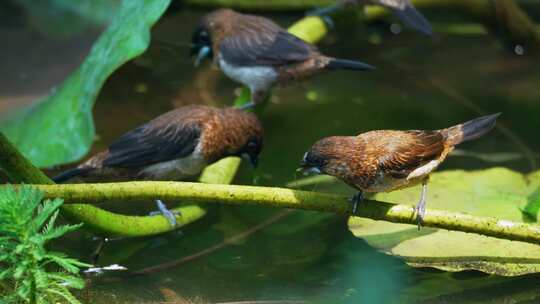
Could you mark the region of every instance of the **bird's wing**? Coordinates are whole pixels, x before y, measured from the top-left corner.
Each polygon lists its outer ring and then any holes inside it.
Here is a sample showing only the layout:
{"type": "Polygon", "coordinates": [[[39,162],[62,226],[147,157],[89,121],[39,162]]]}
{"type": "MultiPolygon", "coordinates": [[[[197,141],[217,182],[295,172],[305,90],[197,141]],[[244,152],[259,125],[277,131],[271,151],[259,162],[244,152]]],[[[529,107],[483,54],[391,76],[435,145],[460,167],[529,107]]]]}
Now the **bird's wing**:
{"type": "Polygon", "coordinates": [[[234,35],[230,35],[222,40],[220,47],[220,52],[223,59],[231,64],[239,66],[259,66],[263,65],[276,67],[304,61],[308,59],[316,51],[315,47],[286,31],[270,20],[264,18],[253,16],[248,16],[235,24],[233,31],[234,35]]]}
{"type": "Polygon", "coordinates": [[[201,130],[201,125],[192,121],[185,122],[177,117],[177,121],[166,124],[159,124],[163,121],[151,122],[141,126],[125,134],[112,143],[109,148],[109,153],[107,157],[103,162],[104,166],[127,168],[145,166],[188,156],[194,151],[199,141],[201,130]]]}
{"type": "Polygon", "coordinates": [[[438,159],[444,151],[445,147],[444,137],[439,131],[420,131],[414,130],[412,131],[395,131],[394,136],[385,137],[381,136],[377,144],[379,147],[378,165],[379,169],[389,173],[396,178],[406,178],[411,172],[433,160],[438,159]]]}

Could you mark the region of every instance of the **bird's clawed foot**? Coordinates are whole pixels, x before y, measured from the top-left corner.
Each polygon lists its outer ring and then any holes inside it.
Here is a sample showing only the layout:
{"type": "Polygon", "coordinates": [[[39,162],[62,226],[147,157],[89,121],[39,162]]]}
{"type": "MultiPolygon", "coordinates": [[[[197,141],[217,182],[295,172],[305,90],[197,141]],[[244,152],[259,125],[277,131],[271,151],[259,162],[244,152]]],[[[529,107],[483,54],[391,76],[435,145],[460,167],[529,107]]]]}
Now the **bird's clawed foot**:
{"type": "Polygon", "coordinates": [[[419,231],[422,225],[426,210],[425,211],[426,203],[427,182],[428,181],[424,181],[422,184],[422,188],[421,197],[419,203],[414,207],[414,211],[417,215],[417,222],[419,231]]]}
{"type": "Polygon", "coordinates": [[[238,107],[238,109],[246,111],[246,110],[250,110],[254,108],[255,107],[255,103],[253,101],[249,101],[249,102],[245,104],[238,107]]]}
{"type": "Polygon", "coordinates": [[[149,214],[151,216],[161,215],[165,217],[174,228],[177,225],[176,216],[181,214],[180,213],[179,211],[170,211],[160,199],[156,200],[156,204],[158,208],[158,211],[154,211],[149,214]]]}
{"type": "Polygon", "coordinates": [[[421,200],[418,204],[418,205],[414,207],[414,211],[416,212],[417,216],[417,221],[418,229],[419,231],[423,223],[423,221],[425,214],[425,204],[426,206],[425,200],[421,200]]]}
{"type": "Polygon", "coordinates": [[[99,259],[104,248],[105,244],[111,241],[114,241],[122,239],[121,237],[117,238],[116,238],[94,237],[93,240],[98,242],[97,243],[95,247],[95,248],[91,254],[90,258],[92,266],[93,265],[98,265],[99,259]]]}
{"type": "Polygon", "coordinates": [[[363,192],[361,191],[360,191],[354,195],[351,199],[352,209],[352,214],[355,215],[357,214],[358,206],[359,204],[363,202],[364,198],[363,192]]]}

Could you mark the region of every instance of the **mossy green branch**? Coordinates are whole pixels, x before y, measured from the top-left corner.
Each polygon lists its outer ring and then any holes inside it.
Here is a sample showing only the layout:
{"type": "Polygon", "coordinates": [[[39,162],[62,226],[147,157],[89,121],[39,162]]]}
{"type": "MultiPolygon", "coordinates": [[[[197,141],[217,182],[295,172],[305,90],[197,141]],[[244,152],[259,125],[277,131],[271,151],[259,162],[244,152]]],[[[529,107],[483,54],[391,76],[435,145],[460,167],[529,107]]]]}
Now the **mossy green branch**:
{"type": "Polygon", "coordinates": [[[24,157],[11,143],[4,134],[0,131],[0,167],[8,176],[12,182],[19,183],[38,183],[49,184],[53,182],[40,170],[33,166],[31,162],[24,157]]]}
{"type": "MultiPolygon", "coordinates": [[[[168,200],[192,201],[200,203],[220,203],[224,204],[268,206],[328,212],[346,215],[351,215],[351,205],[346,197],[337,195],[280,188],[228,185],[216,185],[197,183],[175,182],[128,182],[126,183],[90,184],[56,185],[36,185],[37,188],[44,192],[46,198],[63,198],[68,203],[84,200],[91,203],[98,203],[106,201],[118,201],[127,202],[137,200],[151,200],[156,197],[168,200]]],[[[424,220],[424,226],[480,234],[505,239],[540,244],[540,226],[488,217],[483,217],[447,211],[427,209],[424,220]]],[[[357,216],[378,220],[416,225],[416,215],[411,205],[402,205],[370,200],[366,200],[360,205],[357,216]]]]}

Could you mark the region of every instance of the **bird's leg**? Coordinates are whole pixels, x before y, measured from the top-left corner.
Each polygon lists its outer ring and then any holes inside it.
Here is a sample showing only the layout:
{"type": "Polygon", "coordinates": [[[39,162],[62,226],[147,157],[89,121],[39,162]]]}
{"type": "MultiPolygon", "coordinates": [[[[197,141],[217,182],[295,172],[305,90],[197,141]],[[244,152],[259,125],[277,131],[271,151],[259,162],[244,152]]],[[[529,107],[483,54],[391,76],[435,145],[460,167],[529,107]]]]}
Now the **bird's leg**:
{"type": "Polygon", "coordinates": [[[240,110],[249,110],[255,107],[255,103],[251,101],[249,101],[249,102],[239,107],[240,110]]]}
{"type": "Polygon", "coordinates": [[[263,90],[251,90],[251,100],[247,103],[241,106],[239,109],[244,110],[249,110],[253,108],[258,104],[260,104],[264,102],[268,97],[268,92],[263,90]]]}
{"type": "Polygon", "coordinates": [[[103,237],[99,237],[97,238],[98,242],[96,246],[96,247],[92,253],[90,258],[91,258],[92,265],[97,265],[98,261],[104,245],[108,240],[107,238],[103,237]]]}
{"type": "Polygon", "coordinates": [[[358,209],[358,205],[364,200],[364,196],[362,191],[360,191],[354,195],[351,199],[352,209],[352,214],[354,215],[356,214],[358,209]]]}
{"type": "Polygon", "coordinates": [[[418,230],[421,227],[425,213],[426,200],[427,186],[428,179],[427,178],[422,181],[422,188],[420,200],[419,202],[415,208],[415,210],[417,214],[417,218],[418,230]]]}
{"type": "Polygon", "coordinates": [[[176,215],[180,215],[180,211],[176,211],[174,212],[169,210],[161,200],[158,199],[155,201],[158,208],[158,211],[154,211],[150,213],[150,216],[162,215],[163,216],[168,220],[171,225],[171,226],[175,227],[177,225],[176,216],[176,215]]]}
{"type": "Polygon", "coordinates": [[[90,257],[90,258],[92,265],[97,265],[102,252],[105,245],[107,243],[110,241],[114,241],[122,239],[122,237],[116,238],[96,237],[92,239],[98,241],[98,242],[90,257]]]}

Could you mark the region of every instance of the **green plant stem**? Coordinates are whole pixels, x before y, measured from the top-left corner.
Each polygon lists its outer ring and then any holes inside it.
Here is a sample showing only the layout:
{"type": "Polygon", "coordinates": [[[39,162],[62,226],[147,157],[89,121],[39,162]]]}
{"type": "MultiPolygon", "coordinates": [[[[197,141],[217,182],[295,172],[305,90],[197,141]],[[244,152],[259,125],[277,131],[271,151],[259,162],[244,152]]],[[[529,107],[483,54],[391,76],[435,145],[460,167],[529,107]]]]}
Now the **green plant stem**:
{"type": "MultiPolygon", "coordinates": [[[[68,203],[83,200],[96,204],[105,201],[120,201],[127,202],[137,200],[149,200],[155,197],[159,197],[168,200],[187,200],[202,203],[218,203],[238,205],[249,205],[268,206],[329,212],[346,215],[351,215],[351,205],[347,197],[337,195],[280,188],[230,185],[217,185],[197,183],[177,182],[128,182],[124,183],[55,185],[36,185],[44,194],[47,198],[63,198],[68,203]]],[[[423,226],[480,234],[505,239],[540,244],[540,226],[488,217],[475,216],[462,213],[428,209],[424,218],[423,226]]],[[[371,200],[366,200],[360,205],[357,216],[378,220],[416,225],[416,216],[412,205],[394,204],[371,200]]]]}
{"type": "Polygon", "coordinates": [[[0,131],[0,167],[8,176],[12,182],[21,183],[37,183],[48,184],[52,182],[43,172],[32,165],[30,161],[20,154],[16,148],[11,143],[4,134],[0,131]]]}

